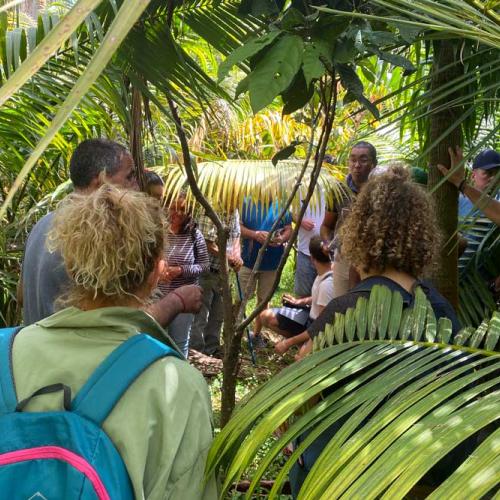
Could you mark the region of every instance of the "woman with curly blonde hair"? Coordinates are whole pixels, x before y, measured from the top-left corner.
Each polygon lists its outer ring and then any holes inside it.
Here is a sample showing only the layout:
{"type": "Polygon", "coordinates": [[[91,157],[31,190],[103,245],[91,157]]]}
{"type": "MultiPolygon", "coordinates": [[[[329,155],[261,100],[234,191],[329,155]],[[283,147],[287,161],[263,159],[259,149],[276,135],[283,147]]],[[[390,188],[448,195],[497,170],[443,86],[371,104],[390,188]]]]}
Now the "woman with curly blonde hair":
{"type": "MultiPolygon", "coordinates": [[[[64,298],[66,308],[21,330],[15,337],[12,350],[12,368],[18,400],[28,400],[23,412],[51,412],[59,409],[60,397],[42,390],[63,383],[74,397],[69,407],[76,419],[83,400],[83,415],[95,422],[89,415],[102,415],[97,419],[122,459],[129,479],[119,484],[130,484],[134,498],[160,499],[173,498],[216,498],[215,481],[203,482],[205,460],[212,439],[210,398],[203,377],[183,359],[158,323],[142,309],[156,286],[161,273],[165,229],[163,211],[159,203],[145,194],[104,185],[92,193],[71,195],[58,207],[49,237],[50,246],[60,252],[73,285],[64,298]],[[89,395],[100,384],[107,389],[92,399],[89,395]],[[31,399],[32,394],[45,394],[31,399]],[[114,379],[106,376],[115,372],[114,379]]],[[[53,431],[63,435],[66,431],[61,427],[53,431]]]]}
{"type": "Polygon", "coordinates": [[[305,343],[298,354],[299,359],[310,351],[313,337],[325,330],[326,325],[332,322],[336,312],[343,313],[350,307],[355,307],[358,297],[368,297],[373,286],[379,284],[400,292],[406,305],[411,305],[413,298],[413,290],[417,284],[424,289],[438,319],[444,316],[451,319],[454,333],[458,332],[460,325],[452,306],[430,283],[421,281],[433,267],[440,249],[441,239],[435,216],[432,200],[422,187],[411,181],[408,170],[401,166],[392,166],[386,172],[372,177],[360,192],[340,230],[339,237],[342,255],[360,274],[362,281],[346,294],[332,300],[304,333],[287,340],[288,346],[305,343]]]}

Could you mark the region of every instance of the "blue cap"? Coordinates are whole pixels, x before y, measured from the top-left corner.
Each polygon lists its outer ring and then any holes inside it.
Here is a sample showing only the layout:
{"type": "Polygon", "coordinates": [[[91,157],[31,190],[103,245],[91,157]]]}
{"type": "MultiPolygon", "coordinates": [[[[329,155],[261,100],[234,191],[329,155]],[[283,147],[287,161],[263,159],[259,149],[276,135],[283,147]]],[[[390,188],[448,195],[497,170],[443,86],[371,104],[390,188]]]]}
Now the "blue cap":
{"type": "Polygon", "coordinates": [[[478,154],[475,158],[473,162],[472,167],[474,169],[480,168],[486,170],[497,168],[500,168],[500,154],[496,151],[491,149],[487,149],[478,154]]]}

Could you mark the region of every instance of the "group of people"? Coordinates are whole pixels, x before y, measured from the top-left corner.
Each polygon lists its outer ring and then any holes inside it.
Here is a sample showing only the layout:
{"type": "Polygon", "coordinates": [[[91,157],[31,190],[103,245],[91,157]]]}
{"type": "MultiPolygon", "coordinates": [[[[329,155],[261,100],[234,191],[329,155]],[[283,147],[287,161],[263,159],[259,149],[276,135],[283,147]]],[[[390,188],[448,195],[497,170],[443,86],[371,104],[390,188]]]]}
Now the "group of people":
{"type": "MultiPolygon", "coordinates": [[[[83,142],[74,150],[69,169],[75,192],[35,225],[26,244],[18,295],[24,311],[24,325],[11,344],[10,361],[18,401],[23,401],[23,411],[37,412],[57,410],[59,401],[55,394],[45,394],[40,390],[61,382],[77,395],[94,371],[126,341],[142,332],[170,346],[179,354],[156,359],[136,378],[101,425],[123,459],[136,498],[216,498],[215,478],[202,482],[205,461],[212,436],[211,407],[207,387],[201,375],[185,361],[190,348],[218,357],[221,352],[222,299],[219,251],[215,226],[205,214],[194,216],[183,193],[170,200],[158,175],[146,172],[146,193],[139,193],[132,156],[124,147],[102,138],[83,142]]],[[[375,284],[383,284],[400,293],[407,307],[412,303],[415,285],[422,286],[438,318],[449,317],[455,334],[460,326],[452,307],[425,278],[434,264],[442,242],[429,193],[410,178],[407,169],[396,165],[376,175],[377,151],[369,142],[359,142],[351,149],[346,187],[349,195],[328,206],[308,207],[300,226],[295,278],[295,296],[285,295],[282,308],[266,309],[256,319],[253,335],[258,344],[264,326],[285,337],[275,348],[280,353],[299,345],[298,360],[311,350],[312,339],[339,313],[355,305],[357,298],[368,295],[375,284]]],[[[294,215],[286,213],[273,234],[269,235],[281,210],[278,202],[247,201],[240,212],[222,214],[229,230],[227,253],[228,265],[237,272],[242,290],[264,302],[270,296],[285,243],[290,239],[294,215]],[[270,244],[263,255],[251,287],[250,278],[262,246],[270,235],[270,244]]],[[[457,170],[449,180],[476,203],[476,190],[463,180],[463,172],[457,170]]],[[[474,168],[498,173],[500,157],[495,151],[474,168]]],[[[495,221],[496,202],[488,198],[481,208],[495,221]]],[[[312,464],[304,463],[295,478],[295,492],[312,464]]],[[[453,150],[452,164],[459,162],[459,153],[453,150]]]]}

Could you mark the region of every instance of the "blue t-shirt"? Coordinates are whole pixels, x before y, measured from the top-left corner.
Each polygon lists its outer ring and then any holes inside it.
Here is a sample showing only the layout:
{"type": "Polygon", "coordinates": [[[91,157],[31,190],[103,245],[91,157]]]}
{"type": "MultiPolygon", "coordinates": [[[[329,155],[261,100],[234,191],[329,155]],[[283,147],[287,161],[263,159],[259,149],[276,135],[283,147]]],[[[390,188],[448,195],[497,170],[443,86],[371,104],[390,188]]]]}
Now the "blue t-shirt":
{"type": "MultiPolygon", "coordinates": [[[[241,222],[245,227],[254,231],[270,231],[275,221],[278,219],[281,209],[280,205],[278,201],[272,202],[266,209],[260,201],[256,203],[244,201],[241,216],[241,222]]],[[[259,270],[263,271],[276,270],[284,250],[283,244],[276,247],[268,246],[261,263],[259,270]]],[[[242,255],[243,262],[245,267],[252,269],[255,264],[258,253],[262,245],[256,241],[252,239],[243,238],[242,255]]],[[[292,222],[291,214],[287,212],[278,225],[277,230],[281,229],[292,222]]]]}

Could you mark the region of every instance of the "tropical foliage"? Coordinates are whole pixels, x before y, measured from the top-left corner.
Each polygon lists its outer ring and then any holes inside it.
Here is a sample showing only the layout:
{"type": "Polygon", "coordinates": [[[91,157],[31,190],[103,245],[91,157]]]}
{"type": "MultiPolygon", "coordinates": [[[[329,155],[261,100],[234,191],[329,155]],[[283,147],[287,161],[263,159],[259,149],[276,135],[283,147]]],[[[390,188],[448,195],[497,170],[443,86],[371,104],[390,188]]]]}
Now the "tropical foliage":
{"type": "Polygon", "coordinates": [[[479,498],[498,488],[499,468],[498,430],[492,424],[498,419],[500,358],[497,351],[500,335],[500,315],[496,313],[476,330],[467,327],[453,337],[449,319],[437,321],[423,291],[417,287],[414,306],[404,310],[401,295],[384,287],[375,287],[368,299],[360,299],[356,307],[336,316],[334,322],[315,342],[315,353],[286,369],[258,389],[238,406],[232,419],[216,438],[209,456],[208,472],[221,468],[224,492],[245,472],[259,450],[278,428],[287,427],[272,443],[253,475],[246,498],[250,498],[264,472],[289,442],[300,438],[300,443],[278,475],[268,498],[276,498],[291,468],[302,453],[324,432],[328,435],[327,443],[304,482],[299,498],[402,498],[420,482],[431,485],[427,492],[430,498],[479,498]]]}
{"type": "Polygon", "coordinates": [[[466,325],[478,326],[484,317],[488,317],[498,309],[498,294],[491,293],[495,286],[495,280],[500,274],[500,229],[485,218],[480,216],[476,213],[465,219],[461,226],[463,233],[467,238],[467,248],[459,260],[459,313],[462,323],[466,325]]]}
{"type": "MultiPolygon", "coordinates": [[[[230,213],[237,209],[241,211],[245,200],[260,201],[267,205],[272,199],[280,202],[280,206],[284,205],[297,180],[302,162],[286,160],[279,162],[276,167],[269,161],[237,160],[227,160],[219,162],[204,162],[197,165],[198,179],[198,184],[204,196],[208,199],[215,210],[221,213],[230,213]]],[[[320,191],[316,190],[311,200],[312,206],[318,206],[322,199],[330,204],[345,197],[349,196],[343,184],[338,181],[344,178],[343,170],[325,163],[318,178],[318,184],[324,197],[320,197],[320,191]]],[[[179,192],[187,189],[187,181],[182,168],[172,164],[163,171],[169,197],[176,198],[179,192]]],[[[297,195],[292,202],[292,208],[296,213],[300,207],[300,200],[305,198],[308,185],[300,183],[297,195]]],[[[191,205],[195,205],[195,200],[188,188],[188,201],[191,205]]],[[[304,177],[309,178],[312,168],[308,167],[304,177]]]]}
{"type": "MultiPolygon", "coordinates": [[[[79,0],[67,9],[60,5],[40,15],[34,24],[11,13],[9,4],[0,9],[0,220],[3,225],[0,243],[0,320],[13,325],[18,319],[14,297],[24,239],[31,224],[71,188],[66,181],[68,161],[76,144],[87,137],[105,136],[129,143],[140,171],[144,163],[165,173],[171,195],[185,187],[186,171],[174,163],[180,159],[178,131],[169,110],[170,100],[177,102],[193,155],[204,161],[193,168],[202,193],[221,211],[240,207],[245,197],[286,199],[304,162],[285,161],[288,156],[302,158],[321,143],[328,110],[333,113],[328,148],[342,166],[350,140],[369,137],[380,149],[383,162],[398,157],[428,168],[430,153],[458,130],[469,160],[484,146],[499,147],[500,18],[495,0],[225,0],[121,1],[79,0]],[[454,116],[431,134],[433,118],[443,111],[454,116]],[[438,65],[441,44],[451,47],[452,63],[438,65]],[[270,157],[282,159],[275,168],[269,161],[270,157]]],[[[498,235],[487,230],[479,237],[478,251],[461,276],[460,313],[463,324],[473,325],[452,338],[449,322],[436,319],[419,291],[414,308],[403,310],[398,297],[380,290],[337,319],[315,342],[316,353],[280,374],[243,403],[214,444],[208,468],[223,467],[225,491],[243,474],[261,446],[283,422],[290,422],[287,431],[274,441],[253,475],[249,498],[265,470],[286,443],[305,433],[309,433],[279,474],[270,497],[276,496],[297,456],[324,430],[336,424],[339,428],[314,467],[303,489],[302,498],[402,496],[438,468],[442,458],[479,433],[487,434],[498,413],[498,346],[500,319],[481,275],[485,268],[498,276],[498,235]],[[317,396],[323,398],[303,412],[304,405],[317,396]]],[[[497,429],[475,445],[474,455],[454,465],[451,475],[440,477],[431,497],[480,496],[494,490],[499,473],[497,429]]],[[[341,169],[323,169],[318,180],[328,197],[339,196],[341,169]]],[[[303,196],[313,168],[307,169],[298,195],[303,196]]],[[[436,192],[444,182],[431,171],[436,192]]],[[[456,217],[449,221],[454,233],[456,217]]]]}

